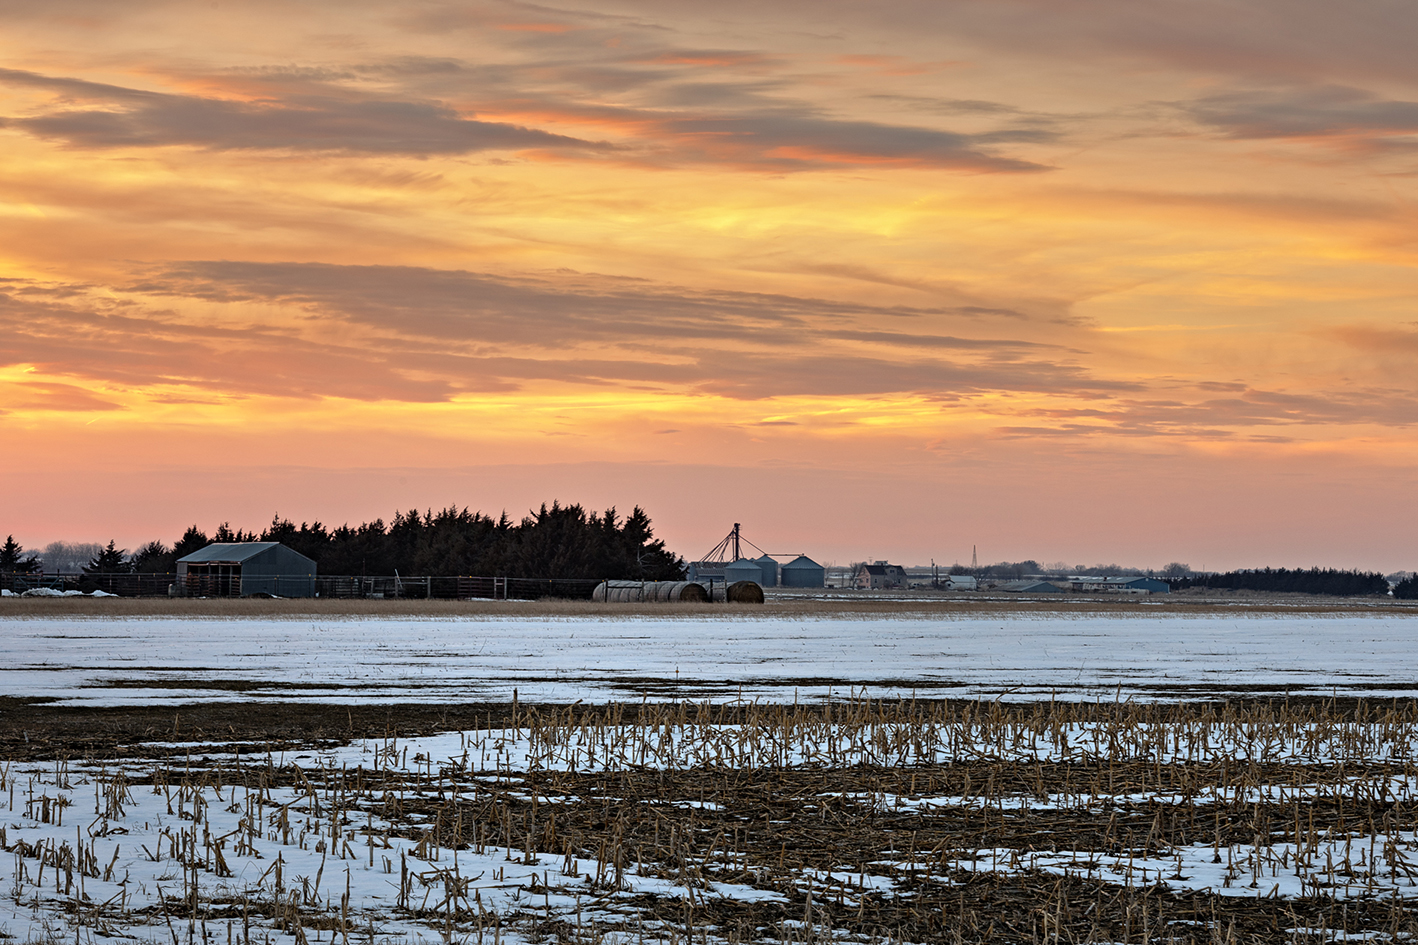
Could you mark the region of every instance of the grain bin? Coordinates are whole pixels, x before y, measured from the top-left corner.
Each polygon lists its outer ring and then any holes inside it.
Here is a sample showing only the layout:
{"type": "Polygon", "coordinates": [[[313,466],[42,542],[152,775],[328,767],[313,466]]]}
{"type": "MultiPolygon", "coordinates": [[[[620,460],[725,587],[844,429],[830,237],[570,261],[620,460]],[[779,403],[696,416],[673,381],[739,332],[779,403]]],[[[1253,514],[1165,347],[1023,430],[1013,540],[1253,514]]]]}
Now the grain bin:
{"type": "Polygon", "coordinates": [[[782,566],[781,584],[785,587],[812,588],[820,588],[825,586],[825,568],[806,556],[801,555],[792,561],[782,566]]]}
{"type": "Polygon", "coordinates": [[[777,587],[779,582],[778,571],[778,563],[772,558],[766,554],[755,560],[762,572],[762,579],[758,582],[763,588],[777,587]]]}
{"type": "Polygon", "coordinates": [[[724,568],[724,579],[726,583],[731,585],[737,582],[746,581],[761,583],[763,571],[757,562],[749,559],[739,559],[724,568]]]}

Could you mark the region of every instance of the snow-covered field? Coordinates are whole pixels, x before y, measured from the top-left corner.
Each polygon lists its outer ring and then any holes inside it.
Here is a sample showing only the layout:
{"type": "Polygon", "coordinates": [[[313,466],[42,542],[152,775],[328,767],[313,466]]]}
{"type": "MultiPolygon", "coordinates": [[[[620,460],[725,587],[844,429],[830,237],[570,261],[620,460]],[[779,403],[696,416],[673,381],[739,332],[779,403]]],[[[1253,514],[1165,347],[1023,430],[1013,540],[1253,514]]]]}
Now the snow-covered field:
{"type": "MultiPolygon", "coordinates": [[[[0,760],[0,944],[120,941],[190,943],[525,943],[1050,942],[1411,941],[1418,932],[1418,708],[1389,697],[1418,695],[1418,617],[1227,612],[1223,614],[848,616],[328,618],[0,618],[0,695],[60,700],[40,745],[0,724],[22,761],[0,760]],[[410,737],[304,739],[269,734],[266,721],[173,743],[145,726],[84,731],[74,719],[144,718],[154,702],[433,703],[509,702],[515,688],[521,709],[473,707],[490,727],[410,737]],[[1249,692],[1373,697],[1361,705],[1336,699],[1201,703],[1198,698],[1249,692]],[[985,702],[913,702],[911,696],[987,697],[985,702]]],[[[239,714],[278,720],[291,711],[279,705],[239,705],[239,714]]]]}
{"type": "Polygon", "coordinates": [[[856,685],[886,695],[1087,698],[1118,694],[1165,699],[1254,691],[1391,695],[1418,695],[1418,616],[1219,613],[1201,616],[1160,613],[1130,616],[1041,614],[799,618],[610,616],[419,618],[4,618],[0,609],[0,693],[94,705],[248,699],[450,702],[509,700],[515,687],[523,701],[551,701],[742,697],[770,701],[816,700],[856,685]]]}

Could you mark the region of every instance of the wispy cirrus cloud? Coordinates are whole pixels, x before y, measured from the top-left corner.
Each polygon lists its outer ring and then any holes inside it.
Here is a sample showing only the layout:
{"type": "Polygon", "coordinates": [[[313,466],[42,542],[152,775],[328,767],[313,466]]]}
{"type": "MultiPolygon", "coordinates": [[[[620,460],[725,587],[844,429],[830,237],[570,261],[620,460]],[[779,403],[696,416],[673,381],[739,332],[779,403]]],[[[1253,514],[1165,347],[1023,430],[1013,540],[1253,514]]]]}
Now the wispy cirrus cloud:
{"type": "Polygon", "coordinates": [[[1009,423],[999,428],[1003,435],[1029,437],[1182,437],[1190,439],[1229,439],[1262,435],[1272,439],[1285,438],[1285,430],[1299,431],[1318,426],[1348,427],[1366,425],[1400,428],[1418,424],[1418,393],[1388,388],[1365,387],[1301,393],[1251,388],[1245,385],[1205,383],[1195,385],[1198,391],[1226,387],[1234,396],[1173,399],[1119,397],[1100,407],[1084,408],[1061,406],[1022,411],[1019,415],[1036,421],[1026,424],[1009,423]]]}
{"type": "MultiPolygon", "coordinates": [[[[509,343],[564,346],[609,340],[668,339],[750,341],[760,344],[799,346],[819,333],[853,330],[863,321],[925,328],[942,319],[964,324],[983,318],[1026,319],[1017,310],[962,306],[869,305],[781,294],[720,290],[689,290],[647,281],[567,271],[515,278],[467,271],[398,266],[358,266],[237,261],[198,261],[168,266],[126,286],[132,292],[228,302],[274,301],[378,327],[397,327],[401,332],[436,338],[490,338],[509,343]]],[[[972,342],[961,338],[940,339],[962,347],[972,344],[1013,351],[1044,346],[1003,339],[972,342]]],[[[871,339],[906,341],[910,333],[875,331],[871,339]]]]}
{"type": "Polygon", "coordinates": [[[491,150],[558,149],[601,149],[606,145],[509,124],[465,119],[453,110],[438,103],[304,93],[273,99],[246,101],[163,93],[12,70],[0,70],[0,82],[52,92],[60,97],[53,107],[34,116],[0,118],[0,125],[81,148],[109,148],[183,146],[217,150],[254,150],[337,151],[382,154],[460,154],[491,150]]]}
{"type": "Polygon", "coordinates": [[[134,386],[178,385],[238,396],[256,394],[429,402],[473,392],[514,390],[536,382],[609,386],[649,385],[744,399],[780,396],[865,396],[909,392],[950,399],[994,390],[1096,395],[1136,389],[1135,383],[1099,376],[1076,362],[1076,353],[1047,343],[940,333],[941,319],[969,325],[979,317],[963,309],[852,305],[818,299],[736,292],[709,292],[564,272],[553,280],[398,267],[202,262],[170,267],[123,286],[77,291],[15,284],[0,299],[0,363],[39,365],[46,373],[134,386]],[[173,314],[192,301],[289,313],[268,323],[200,324],[173,314]],[[898,324],[893,330],[852,328],[862,322],[898,324]]]}
{"type": "MultiPolygon", "coordinates": [[[[436,403],[474,394],[526,392],[547,384],[605,390],[673,390],[750,401],[779,397],[861,398],[919,395],[950,409],[967,403],[994,416],[999,435],[1018,438],[1169,438],[1281,442],[1317,428],[1376,426],[1401,429],[1418,423],[1418,393],[1373,385],[1296,391],[1223,380],[1146,379],[1109,372],[1081,347],[1007,336],[974,336],[940,328],[978,324],[968,307],[875,306],[763,293],[692,290],[637,280],[568,272],[512,278],[472,272],[411,267],[200,261],[164,267],[120,286],[41,284],[9,279],[0,290],[0,365],[33,365],[47,378],[14,393],[33,409],[45,397],[59,409],[111,409],[111,402],[83,386],[178,388],[226,398],[261,396],[436,403]],[[268,321],[192,319],[178,314],[192,301],[267,313],[268,321]]],[[[1414,346],[1413,333],[1356,329],[1340,339],[1361,348],[1414,346]]],[[[1032,325],[996,315],[994,327],[1032,325]]]]}
{"type": "Polygon", "coordinates": [[[1182,106],[1191,117],[1233,139],[1295,139],[1354,147],[1359,146],[1418,146],[1418,101],[1387,99],[1360,88],[1332,85],[1261,90],[1235,90],[1208,96],[1182,106]]]}
{"type": "MultiPolygon", "coordinates": [[[[35,115],[0,117],[0,126],[88,149],[179,146],[218,150],[275,150],[430,155],[500,150],[606,154],[643,163],[710,163],[792,170],[839,166],[918,166],[987,173],[1048,171],[1047,165],[995,153],[997,145],[1051,141],[1055,132],[1041,127],[1014,127],[969,134],[952,131],[836,117],[804,105],[768,101],[733,84],[681,82],[658,93],[656,107],[595,105],[583,107],[560,96],[506,99],[476,86],[483,70],[461,75],[456,65],[443,62],[437,67],[398,73],[418,76],[459,74],[466,84],[452,83],[448,90],[506,121],[470,119],[437,99],[411,100],[340,85],[341,73],[328,70],[277,70],[236,75],[227,84],[242,97],[166,93],[0,68],[0,83],[51,93],[55,98],[35,115]],[[528,119],[613,131],[625,139],[617,145],[529,127],[528,119]]],[[[579,75],[580,86],[608,85],[607,78],[579,75]]],[[[645,85],[645,77],[631,74],[622,85],[645,85]]],[[[371,67],[358,67],[347,75],[369,74],[371,67]]]]}

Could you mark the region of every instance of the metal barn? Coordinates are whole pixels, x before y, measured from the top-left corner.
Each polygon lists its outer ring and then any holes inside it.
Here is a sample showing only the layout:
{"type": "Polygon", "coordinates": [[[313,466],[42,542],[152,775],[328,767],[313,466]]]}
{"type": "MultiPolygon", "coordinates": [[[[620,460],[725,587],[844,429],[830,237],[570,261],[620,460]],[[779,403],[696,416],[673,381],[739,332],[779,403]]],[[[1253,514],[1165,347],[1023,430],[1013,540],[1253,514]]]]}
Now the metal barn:
{"type": "Polygon", "coordinates": [[[1134,578],[1126,578],[1110,579],[1110,583],[1116,582],[1117,588],[1124,593],[1141,593],[1154,594],[1171,592],[1171,586],[1166,582],[1146,577],[1136,577],[1134,578]]]}
{"type": "Polygon", "coordinates": [[[315,597],[316,562],[276,542],[247,542],[242,543],[214,543],[177,561],[176,593],[198,596],[249,596],[260,594],[282,597],[315,597]]]}
{"type": "Polygon", "coordinates": [[[998,590],[1013,593],[1026,593],[1033,594],[1037,593],[1052,594],[1065,593],[1058,585],[1035,579],[1025,579],[1001,585],[998,590]]]}

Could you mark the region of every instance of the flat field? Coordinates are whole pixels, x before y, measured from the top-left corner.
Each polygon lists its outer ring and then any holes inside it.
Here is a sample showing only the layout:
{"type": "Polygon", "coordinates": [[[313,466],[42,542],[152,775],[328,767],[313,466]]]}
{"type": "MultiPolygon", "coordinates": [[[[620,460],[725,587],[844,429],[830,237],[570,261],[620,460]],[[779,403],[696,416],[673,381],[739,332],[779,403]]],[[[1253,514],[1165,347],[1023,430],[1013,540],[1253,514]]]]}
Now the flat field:
{"type": "Polygon", "coordinates": [[[230,608],[106,601],[28,601],[0,617],[0,941],[407,942],[1263,942],[1410,941],[1418,931],[1418,612],[1380,604],[1345,609],[1303,602],[973,604],[822,605],[811,601],[751,609],[399,605],[400,611],[230,608]]]}
{"type": "Polygon", "coordinates": [[[518,696],[528,702],[746,698],[789,703],[840,697],[864,686],[873,697],[1058,698],[1182,698],[1248,693],[1418,695],[1418,609],[1377,605],[1344,608],[1310,602],[1257,603],[913,601],[788,600],[769,607],[651,605],[635,607],[568,602],[502,603],[405,602],[381,611],[378,602],[23,600],[0,601],[0,693],[99,705],[241,699],[358,702],[503,702],[518,696]]]}

